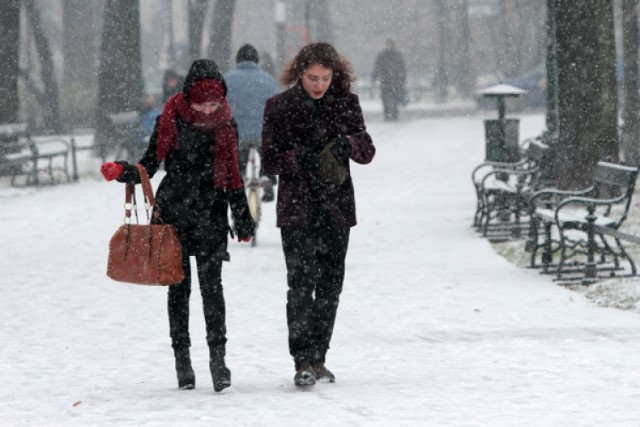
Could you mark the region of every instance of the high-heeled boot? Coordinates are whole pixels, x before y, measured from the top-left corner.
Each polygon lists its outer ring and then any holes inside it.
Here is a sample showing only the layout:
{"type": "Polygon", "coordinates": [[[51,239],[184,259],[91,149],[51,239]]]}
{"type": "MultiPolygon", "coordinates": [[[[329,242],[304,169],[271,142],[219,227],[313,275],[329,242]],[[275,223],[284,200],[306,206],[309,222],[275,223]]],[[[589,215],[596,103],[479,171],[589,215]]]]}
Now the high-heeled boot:
{"type": "Polygon", "coordinates": [[[189,347],[177,347],[179,348],[174,348],[175,364],[178,382],[178,387],[181,389],[191,389],[195,388],[195,374],[192,368],[190,357],[189,347]]]}
{"type": "Polygon", "coordinates": [[[226,367],[224,358],[225,356],[225,346],[216,346],[214,347],[210,347],[210,359],[209,364],[213,382],[214,391],[219,392],[231,385],[231,375],[230,370],[226,367]]]}

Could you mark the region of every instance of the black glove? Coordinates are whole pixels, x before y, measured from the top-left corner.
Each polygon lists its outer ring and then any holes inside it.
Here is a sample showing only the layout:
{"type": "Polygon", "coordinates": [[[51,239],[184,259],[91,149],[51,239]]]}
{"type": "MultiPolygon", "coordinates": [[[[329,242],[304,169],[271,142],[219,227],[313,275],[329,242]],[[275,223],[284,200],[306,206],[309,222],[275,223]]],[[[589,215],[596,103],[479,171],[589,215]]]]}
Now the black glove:
{"type": "Polygon", "coordinates": [[[334,143],[331,149],[332,154],[339,160],[346,160],[350,157],[352,149],[351,143],[350,143],[349,139],[343,136],[338,136],[334,141],[334,143]]]}
{"type": "Polygon", "coordinates": [[[254,235],[255,227],[255,223],[250,213],[245,192],[242,190],[228,190],[228,199],[234,221],[237,237],[243,241],[249,241],[248,238],[254,235]]]}
{"type": "Polygon", "coordinates": [[[310,171],[317,171],[319,167],[319,159],[317,154],[311,150],[307,148],[301,148],[298,154],[298,160],[300,165],[302,169],[310,171]]]}

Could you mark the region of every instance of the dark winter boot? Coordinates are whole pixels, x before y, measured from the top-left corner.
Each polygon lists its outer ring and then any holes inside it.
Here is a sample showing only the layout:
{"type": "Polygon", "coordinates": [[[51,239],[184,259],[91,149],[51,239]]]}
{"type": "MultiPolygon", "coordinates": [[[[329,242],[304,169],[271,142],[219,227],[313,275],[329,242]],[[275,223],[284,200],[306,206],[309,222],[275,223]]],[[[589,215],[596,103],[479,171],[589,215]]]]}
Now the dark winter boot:
{"type": "Polygon", "coordinates": [[[178,348],[174,348],[175,364],[178,381],[178,387],[181,389],[193,389],[195,386],[195,375],[191,364],[189,347],[180,347],[178,348]]]}
{"type": "Polygon", "coordinates": [[[327,369],[324,362],[315,362],[312,366],[316,376],[316,380],[319,382],[324,382],[335,383],[335,375],[331,371],[327,369]]]}
{"type": "Polygon", "coordinates": [[[314,371],[310,364],[304,364],[296,367],[296,373],[294,377],[294,384],[297,386],[303,386],[314,385],[316,382],[316,376],[314,371]]]}
{"type": "Polygon", "coordinates": [[[214,391],[219,392],[231,385],[231,375],[230,370],[226,367],[224,358],[225,356],[225,346],[210,347],[210,360],[209,364],[213,382],[214,391]]]}

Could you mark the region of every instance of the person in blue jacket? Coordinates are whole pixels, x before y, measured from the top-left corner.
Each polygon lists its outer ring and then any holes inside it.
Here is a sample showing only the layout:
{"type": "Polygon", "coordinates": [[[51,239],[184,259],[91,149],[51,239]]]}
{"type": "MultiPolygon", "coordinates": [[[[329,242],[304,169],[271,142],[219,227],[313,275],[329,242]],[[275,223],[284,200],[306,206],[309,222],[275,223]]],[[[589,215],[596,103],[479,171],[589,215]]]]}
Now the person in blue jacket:
{"type": "MultiPolygon", "coordinates": [[[[244,44],[238,51],[236,57],[236,67],[223,76],[227,85],[227,100],[230,106],[238,126],[239,138],[239,158],[240,166],[243,176],[246,169],[251,143],[260,148],[261,143],[262,123],[265,101],[280,91],[278,85],[273,77],[258,66],[259,60],[258,52],[255,47],[249,44],[244,44]]],[[[263,189],[263,201],[269,202],[274,200],[274,194],[273,187],[276,183],[276,178],[272,176],[267,176],[261,169],[260,173],[263,189]]]]}
{"type": "Polygon", "coordinates": [[[147,137],[150,137],[153,132],[156,122],[157,117],[163,112],[155,106],[155,99],[154,95],[150,94],[145,97],[142,108],[140,118],[140,127],[138,133],[138,137],[141,141],[147,137]]]}

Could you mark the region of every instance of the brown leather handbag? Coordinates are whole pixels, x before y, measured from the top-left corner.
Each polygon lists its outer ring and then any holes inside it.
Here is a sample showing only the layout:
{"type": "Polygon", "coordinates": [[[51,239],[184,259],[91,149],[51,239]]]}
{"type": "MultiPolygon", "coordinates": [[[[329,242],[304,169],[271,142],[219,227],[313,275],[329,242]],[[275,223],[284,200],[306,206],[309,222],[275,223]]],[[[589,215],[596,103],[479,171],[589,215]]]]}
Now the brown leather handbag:
{"type": "Polygon", "coordinates": [[[125,223],[119,227],[110,240],[107,272],[107,276],[116,281],[136,284],[151,285],[168,285],[180,283],[185,276],[182,266],[182,248],[175,228],[169,224],[153,224],[151,218],[157,218],[158,214],[155,208],[155,199],[148,175],[144,167],[140,164],[135,164],[139,171],[144,198],[144,206],[147,218],[147,224],[139,224],[135,194],[135,185],[126,183],[125,198],[125,223]],[[135,212],[136,224],[131,223],[131,211],[135,212]]]}

